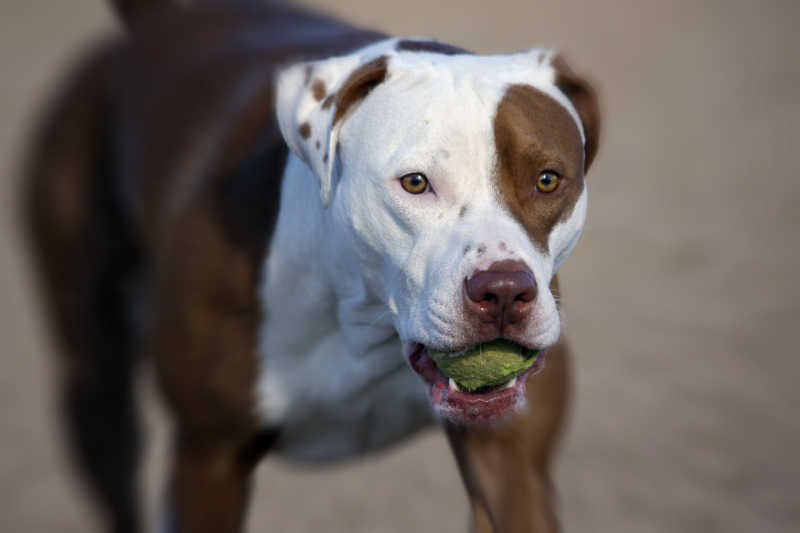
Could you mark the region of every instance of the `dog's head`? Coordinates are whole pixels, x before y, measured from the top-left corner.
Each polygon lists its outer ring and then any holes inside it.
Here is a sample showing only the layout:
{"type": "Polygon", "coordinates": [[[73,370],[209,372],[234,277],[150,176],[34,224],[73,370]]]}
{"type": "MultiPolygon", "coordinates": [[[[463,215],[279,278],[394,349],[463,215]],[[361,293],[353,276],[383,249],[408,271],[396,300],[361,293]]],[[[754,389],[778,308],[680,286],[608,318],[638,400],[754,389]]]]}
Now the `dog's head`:
{"type": "Polygon", "coordinates": [[[338,272],[352,287],[352,301],[371,299],[380,302],[402,342],[408,362],[430,385],[432,403],[439,413],[458,422],[498,418],[522,402],[526,377],[540,366],[542,357],[519,378],[492,389],[465,392],[441,374],[428,356],[428,348],[452,353],[502,337],[530,350],[545,350],[560,338],[560,316],[550,281],[579,238],[586,217],[587,197],[584,175],[595,154],[598,140],[598,112],[593,89],[568,69],[559,57],[543,49],[502,56],[476,56],[434,42],[398,43],[390,40],[342,57],[289,67],[278,78],[277,103],[280,127],[291,149],[309,165],[318,181],[340,258],[338,272]]]}

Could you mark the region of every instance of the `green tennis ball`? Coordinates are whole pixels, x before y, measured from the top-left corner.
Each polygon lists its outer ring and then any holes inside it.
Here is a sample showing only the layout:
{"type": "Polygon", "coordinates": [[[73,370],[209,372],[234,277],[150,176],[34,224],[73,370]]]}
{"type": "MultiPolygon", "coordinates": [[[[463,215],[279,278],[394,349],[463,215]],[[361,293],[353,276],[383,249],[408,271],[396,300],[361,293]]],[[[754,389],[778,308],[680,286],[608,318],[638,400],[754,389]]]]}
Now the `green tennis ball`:
{"type": "Polygon", "coordinates": [[[538,351],[525,348],[513,342],[505,340],[497,340],[482,344],[458,353],[439,352],[428,348],[428,353],[434,361],[441,372],[453,380],[463,389],[474,391],[482,387],[489,387],[503,384],[532,366],[537,359],[538,351]]]}

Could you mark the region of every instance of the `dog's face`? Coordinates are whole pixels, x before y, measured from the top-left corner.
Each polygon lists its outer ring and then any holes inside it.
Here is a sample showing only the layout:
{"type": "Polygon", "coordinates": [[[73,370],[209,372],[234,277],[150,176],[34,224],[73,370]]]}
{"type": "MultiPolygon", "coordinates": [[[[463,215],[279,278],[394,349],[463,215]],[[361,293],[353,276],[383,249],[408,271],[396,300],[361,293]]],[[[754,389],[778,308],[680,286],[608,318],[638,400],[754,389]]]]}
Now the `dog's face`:
{"type": "Polygon", "coordinates": [[[526,377],[540,367],[543,357],[520,378],[490,390],[468,393],[443,376],[428,357],[427,348],[454,353],[502,337],[531,350],[544,350],[556,342],[560,334],[560,313],[549,284],[576,243],[585,222],[587,199],[584,171],[593,157],[597,139],[596,105],[592,91],[543,50],[499,57],[398,51],[382,44],[346,57],[293,67],[283,73],[278,86],[279,121],[290,146],[308,163],[320,180],[323,202],[329,205],[333,235],[351,277],[384,304],[403,343],[405,357],[431,386],[431,400],[439,413],[458,422],[495,419],[522,403],[526,377]]]}

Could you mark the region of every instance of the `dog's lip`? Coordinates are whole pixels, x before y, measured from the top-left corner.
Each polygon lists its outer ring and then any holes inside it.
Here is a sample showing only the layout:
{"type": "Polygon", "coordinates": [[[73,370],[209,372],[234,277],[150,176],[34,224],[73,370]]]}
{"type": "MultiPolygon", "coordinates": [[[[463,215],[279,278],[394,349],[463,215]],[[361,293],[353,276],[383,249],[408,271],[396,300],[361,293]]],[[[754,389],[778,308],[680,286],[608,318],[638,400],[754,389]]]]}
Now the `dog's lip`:
{"type": "Polygon", "coordinates": [[[436,366],[425,346],[419,343],[413,343],[409,357],[410,366],[420,375],[429,387],[429,398],[434,407],[444,418],[459,424],[469,425],[487,423],[502,419],[524,403],[528,378],[544,368],[546,349],[540,349],[536,362],[516,378],[516,382],[510,387],[497,387],[485,392],[467,392],[450,388],[448,379],[436,366]]]}

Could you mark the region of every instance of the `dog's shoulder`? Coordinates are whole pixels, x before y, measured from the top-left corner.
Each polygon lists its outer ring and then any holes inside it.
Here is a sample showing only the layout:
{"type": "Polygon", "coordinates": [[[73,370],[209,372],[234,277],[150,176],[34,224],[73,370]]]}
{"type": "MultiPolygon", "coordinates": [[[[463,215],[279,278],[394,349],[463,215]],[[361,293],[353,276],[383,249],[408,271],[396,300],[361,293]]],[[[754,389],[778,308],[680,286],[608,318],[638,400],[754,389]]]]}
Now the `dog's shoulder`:
{"type": "Polygon", "coordinates": [[[288,153],[276,125],[274,103],[274,75],[277,69],[293,62],[343,53],[384,37],[380,34],[358,30],[340,22],[292,8],[233,1],[230,5],[198,6],[191,9],[168,8],[136,27],[114,60],[111,86],[117,142],[117,172],[131,209],[149,238],[156,239],[179,213],[208,206],[228,239],[258,255],[270,234],[277,205],[280,176],[288,153]]]}

